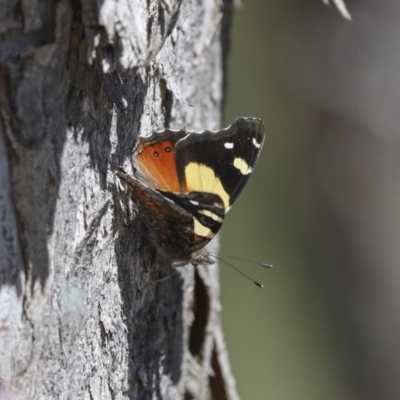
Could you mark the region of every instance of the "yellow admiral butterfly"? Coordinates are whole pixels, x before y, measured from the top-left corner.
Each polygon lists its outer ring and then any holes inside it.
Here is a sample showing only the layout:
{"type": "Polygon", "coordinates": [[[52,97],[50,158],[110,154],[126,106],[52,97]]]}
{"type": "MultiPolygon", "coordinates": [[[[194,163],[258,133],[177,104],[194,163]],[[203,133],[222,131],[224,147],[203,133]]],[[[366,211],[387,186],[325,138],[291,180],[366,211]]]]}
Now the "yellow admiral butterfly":
{"type": "Polygon", "coordinates": [[[133,177],[122,171],[117,172],[117,176],[131,188],[131,196],[137,208],[139,215],[149,230],[149,237],[159,251],[176,266],[191,262],[195,265],[201,263],[213,263],[208,254],[200,251],[218,232],[227,213],[237,198],[247,181],[259,156],[264,140],[264,125],[260,119],[250,118],[238,118],[227,128],[215,132],[205,131],[200,133],[166,129],[147,138],[140,138],[135,153],[135,165],[139,176],[133,177]]]}

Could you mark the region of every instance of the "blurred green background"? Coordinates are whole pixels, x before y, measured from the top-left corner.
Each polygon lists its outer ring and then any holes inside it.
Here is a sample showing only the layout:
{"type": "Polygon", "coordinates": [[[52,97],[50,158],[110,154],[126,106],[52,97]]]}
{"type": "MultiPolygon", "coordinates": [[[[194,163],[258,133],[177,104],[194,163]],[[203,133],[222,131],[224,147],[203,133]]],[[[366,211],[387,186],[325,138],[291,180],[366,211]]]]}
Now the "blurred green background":
{"type": "Polygon", "coordinates": [[[246,399],[298,400],[399,399],[400,356],[397,343],[400,338],[399,317],[400,313],[398,264],[399,254],[400,221],[398,216],[400,159],[398,106],[400,97],[398,48],[400,11],[396,1],[369,2],[353,1],[347,3],[354,20],[351,24],[317,0],[299,2],[291,0],[245,0],[234,16],[229,63],[225,127],[238,116],[261,117],[266,125],[266,140],[260,160],[246,188],[227,218],[221,233],[222,253],[255,259],[273,264],[274,268],[269,271],[234,259],[235,265],[265,286],[261,290],[221,263],[223,323],[233,371],[241,398],[246,399]]]}

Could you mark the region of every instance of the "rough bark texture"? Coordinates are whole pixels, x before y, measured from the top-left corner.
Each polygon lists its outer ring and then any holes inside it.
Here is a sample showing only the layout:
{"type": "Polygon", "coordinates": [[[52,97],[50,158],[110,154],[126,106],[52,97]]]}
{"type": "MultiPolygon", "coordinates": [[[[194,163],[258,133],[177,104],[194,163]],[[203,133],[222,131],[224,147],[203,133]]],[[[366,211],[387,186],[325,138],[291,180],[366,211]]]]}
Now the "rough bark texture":
{"type": "Polygon", "coordinates": [[[162,128],[215,129],[221,125],[226,47],[232,6],[230,0],[140,0],[70,1],[2,0],[0,7],[0,89],[1,113],[0,138],[0,393],[20,398],[151,399],[207,398],[211,390],[215,399],[237,399],[234,381],[231,377],[220,325],[218,270],[216,266],[199,267],[196,271],[191,265],[174,271],[147,246],[142,226],[114,175],[117,168],[129,162],[137,137],[162,128]]]}

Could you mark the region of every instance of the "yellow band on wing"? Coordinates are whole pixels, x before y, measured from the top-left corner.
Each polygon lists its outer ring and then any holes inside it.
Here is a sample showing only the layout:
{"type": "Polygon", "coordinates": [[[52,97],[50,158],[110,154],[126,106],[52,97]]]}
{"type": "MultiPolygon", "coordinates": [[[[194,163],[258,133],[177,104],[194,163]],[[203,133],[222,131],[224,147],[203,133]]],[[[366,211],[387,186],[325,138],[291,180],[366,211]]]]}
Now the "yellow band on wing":
{"type": "Polygon", "coordinates": [[[219,178],[215,174],[212,168],[202,164],[194,163],[189,163],[185,168],[185,174],[186,182],[188,190],[193,191],[200,191],[204,192],[213,193],[219,196],[222,200],[224,204],[226,213],[230,207],[229,198],[229,194],[225,190],[219,178]]]}
{"type": "Polygon", "coordinates": [[[194,233],[198,236],[208,238],[212,238],[214,235],[214,233],[207,227],[203,225],[195,218],[194,219],[194,233]]]}
{"type": "Polygon", "coordinates": [[[199,214],[200,213],[208,217],[209,217],[215,221],[221,223],[222,225],[223,219],[214,213],[208,210],[199,210],[199,214]]]}

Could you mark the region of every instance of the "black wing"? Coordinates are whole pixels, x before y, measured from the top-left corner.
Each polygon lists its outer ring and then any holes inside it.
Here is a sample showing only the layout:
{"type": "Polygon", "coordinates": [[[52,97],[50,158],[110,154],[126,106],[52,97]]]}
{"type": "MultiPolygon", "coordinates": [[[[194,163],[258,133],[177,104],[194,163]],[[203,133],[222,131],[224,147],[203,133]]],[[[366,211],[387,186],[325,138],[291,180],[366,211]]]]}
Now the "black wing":
{"type": "Polygon", "coordinates": [[[224,202],[226,211],[230,208],[237,198],[247,181],[259,156],[265,137],[263,122],[259,119],[251,118],[238,118],[227,128],[216,132],[206,131],[199,133],[190,133],[176,143],[175,155],[178,175],[180,179],[185,180],[189,190],[209,192],[219,195],[224,202]]]}

